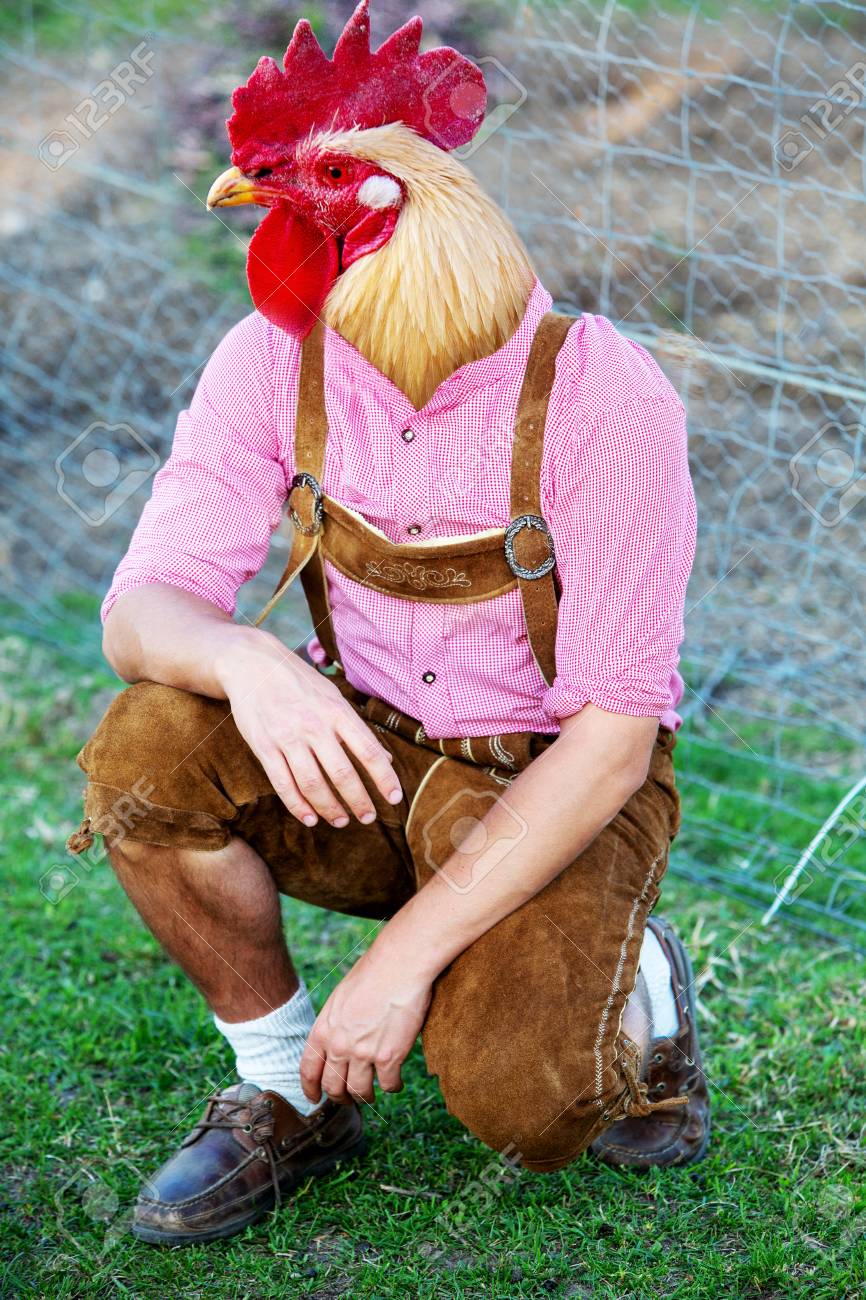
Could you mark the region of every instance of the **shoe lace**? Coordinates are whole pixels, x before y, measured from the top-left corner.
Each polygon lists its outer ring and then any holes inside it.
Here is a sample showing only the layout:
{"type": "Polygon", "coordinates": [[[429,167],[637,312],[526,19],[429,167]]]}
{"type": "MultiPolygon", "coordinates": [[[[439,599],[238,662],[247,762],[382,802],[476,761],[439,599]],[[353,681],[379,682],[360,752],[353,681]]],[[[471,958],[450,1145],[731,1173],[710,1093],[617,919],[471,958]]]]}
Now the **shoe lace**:
{"type": "Polygon", "coordinates": [[[630,1117],[643,1117],[659,1110],[668,1110],[689,1104],[689,1097],[685,1095],[670,1096],[657,1101],[650,1101],[648,1097],[648,1087],[646,1082],[640,1078],[641,1056],[636,1046],[627,1044],[623,1052],[622,1064],[629,1094],[624,1106],[624,1115],[630,1117]],[[635,1050],[628,1050],[633,1046],[635,1050]]]}
{"type": "Polygon", "coordinates": [[[267,1099],[244,1100],[221,1094],[210,1097],[208,1109],[203,1117],[196,1125],[190,1137],[191,1141],[201,1130],[241,1128],[245,1132],[250,1133],[259,1146],[258,1154],[267,1161],[275,1198],[275,1208],[279,1208],[282,1200],[273,1138],[275,1125],[271,1106],[267,1099]],[[245,1111],[248,1116],[247,1122],[241,1123],[241,1116],[245,1111]]]}

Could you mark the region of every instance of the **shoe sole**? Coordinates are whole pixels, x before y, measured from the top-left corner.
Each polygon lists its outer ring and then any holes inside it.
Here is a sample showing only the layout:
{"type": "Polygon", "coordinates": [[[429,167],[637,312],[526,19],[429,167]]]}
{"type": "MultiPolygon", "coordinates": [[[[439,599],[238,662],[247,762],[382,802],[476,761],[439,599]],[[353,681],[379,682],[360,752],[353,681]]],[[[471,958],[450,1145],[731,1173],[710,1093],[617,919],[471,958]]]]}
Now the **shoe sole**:
{"type": "MultiPolygon", "coordinates": [[[[274,1206],[264,1206],[248,1212],[245,1216],[200,1232],[169,1232],[141,1225],[132,1225],[132,1235],[138,1240],[153,1245],[188,1245],[213,1241],[230,1237],[265,1218],[274,1210],[274,1206]]],[[[288,1194],[310,1177],[321,1177],[331,1172],[344,1162],[364,1155],[367,1149],[366,1136],[362,1134],[356,1142],[336,1155],[327,1157],[312,1165],[281,1191],[288,1194]]]]}

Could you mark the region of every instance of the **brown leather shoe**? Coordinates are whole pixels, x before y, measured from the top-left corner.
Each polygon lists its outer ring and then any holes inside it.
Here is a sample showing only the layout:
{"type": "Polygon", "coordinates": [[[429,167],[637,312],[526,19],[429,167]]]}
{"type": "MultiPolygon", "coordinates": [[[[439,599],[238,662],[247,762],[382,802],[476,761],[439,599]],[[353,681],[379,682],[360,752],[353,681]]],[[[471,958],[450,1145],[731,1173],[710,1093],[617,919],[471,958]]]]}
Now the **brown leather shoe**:
{"type": "Polygon", "coordinates": [[[277,1094],[243,1082],[212,1096],[202,1117],[177,1151],[142,1189],[136,1206],[132,1231],[139,1240],[159,1244],[190,1244],[232,1236],[280,1205],[281,1197],[307,1178],[328,1173],[341,1161],[363,1154],[365,1144],[360,1113],[356,1105],[344,1106],[329,1101],[308,1119],[277,1094]]]}
{"type": "Polygon", "coordinates": [[[646,1075],[647,1101],[655,1102],[678,1096],[688,1096],[688,1105],[619,1120],[591,1143],[591,1150],[600,1160],[611,1165],[646,1169],[650,1167],[692,1163],[701,1159],[706,1152],[710,1131],[710,1105],[706,1078],[702,1067],[695,1008],[694,979],[690,960],[684,946],[667,921],[651,916],[648,921],[669,961],[679,1018],[679,1028],[673,1038],[656,1038],[651,1041],[646,1075]]]}

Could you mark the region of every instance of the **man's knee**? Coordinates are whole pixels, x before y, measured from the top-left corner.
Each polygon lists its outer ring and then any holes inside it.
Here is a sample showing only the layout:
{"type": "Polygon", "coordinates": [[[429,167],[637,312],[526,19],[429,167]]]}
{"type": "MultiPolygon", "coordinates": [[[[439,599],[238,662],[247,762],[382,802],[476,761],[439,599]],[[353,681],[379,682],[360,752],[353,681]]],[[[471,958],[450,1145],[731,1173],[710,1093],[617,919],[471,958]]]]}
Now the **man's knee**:
{"type": "Polygon", "coordinates": [[[82,764],[162,772],[183,763],[190,754],[208,741],[209,735],[231,715],[228,703],[150,681],[139,681],[116,696],[82,752],[82,764]]]}
{"type": "Polygon", "coordinates": [[[166,781],[169,772],[183,763],[206,742],[210,733],[231,715],[228,704],[171,687],[149,682],[141,682],[129,687],[116,696],[93,735],[82,750],[80,761],[85,770],[98,769],[103,779],[116,772],[125,778],[120,784],[128,784],[128,778],[150,770],[166,781]]]}
{"type": "MultiPolygon", "coordinates": [[[[77,760],[90,780],[85,797],[88,829],[102,834],[109,846],[129,839],[162,845],[218,848],[228,840],[227,822],[235,816],[236,807],[226,793],[225,766],[239,767],[239,756],[230,754],[243,746],[226,703],[147,681],[130,687],[116,697],[77,760]]],[[[248,750],[245,765],[250,766],[248,750]]]]}
{"type": "Polygon", "coordinates": [[[499,1153],[510,1164],[538,1172],[553,1172],[574,1161],[588,1146],[600,1128],[605,1126],[601,1108],[594,1101],[594,1061],[571,1059],[563,1072],[553,1053],[548,1054],[540,1044],[538,1053],[528,1058],[505,1038],[484,1043],[466,1041],[454,1026],[447,1039],[425,1034],[425,1051],[430,1071],[436,1074],[448,1110],[479,1140],[499,1153]]]}

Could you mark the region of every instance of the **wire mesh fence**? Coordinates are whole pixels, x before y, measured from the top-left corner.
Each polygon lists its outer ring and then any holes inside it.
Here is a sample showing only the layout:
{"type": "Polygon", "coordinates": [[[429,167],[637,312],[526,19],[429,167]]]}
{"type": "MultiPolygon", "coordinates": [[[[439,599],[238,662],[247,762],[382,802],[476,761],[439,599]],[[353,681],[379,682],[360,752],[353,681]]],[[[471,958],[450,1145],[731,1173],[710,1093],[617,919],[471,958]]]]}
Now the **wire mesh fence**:
{"type": "MultiPolygon", "coordinates": [[[[679,767],[686,814],[672,869],[754,902],[756,923],[767,910],[866,949],[864,558],[860,530],[866,515],[863,239],[866,99],[866,15],[854,3],[734,6],[541,0],[507,7],[433,0],[424,7],[429,43],[453,42],[480,60],[492,91],[487,125],[465,158],[516,223],[560,309],[603,313],[655,355],[687,401],[701,532],[689,600],[684,665],[688,687],[679,767]]],[[[10,626],[29,634],[47,633],[59,610],[105,589],[200,371],[215,343],[246,310],[242,239],[207,217],[201,197],[228,157],[223,125],[229,93],[263,52],[281,54],[298,13],[279,7],[124,6],[121,0],[107,13],[72,2],[5,16],[0,27],[4,194],[0,223],[3,318],[3,483],[8,499],[0,541],[11,580],[10,626]]],[[[286,552],[283,532],[265,572],[242,592],[241,613],[258,608],[286,552]]],[[[323,44],[342,27],[349,6],[329,4],[312,13],[323,44]]],[[[413,7],[373,4],[374,36],[384,37],[413,7]]],[[[283,636],[300,645],[307,616],[299,597],[281,615],[283,636]]],[[[80,654],[98,654],[96,635],[80,654]]]]}

